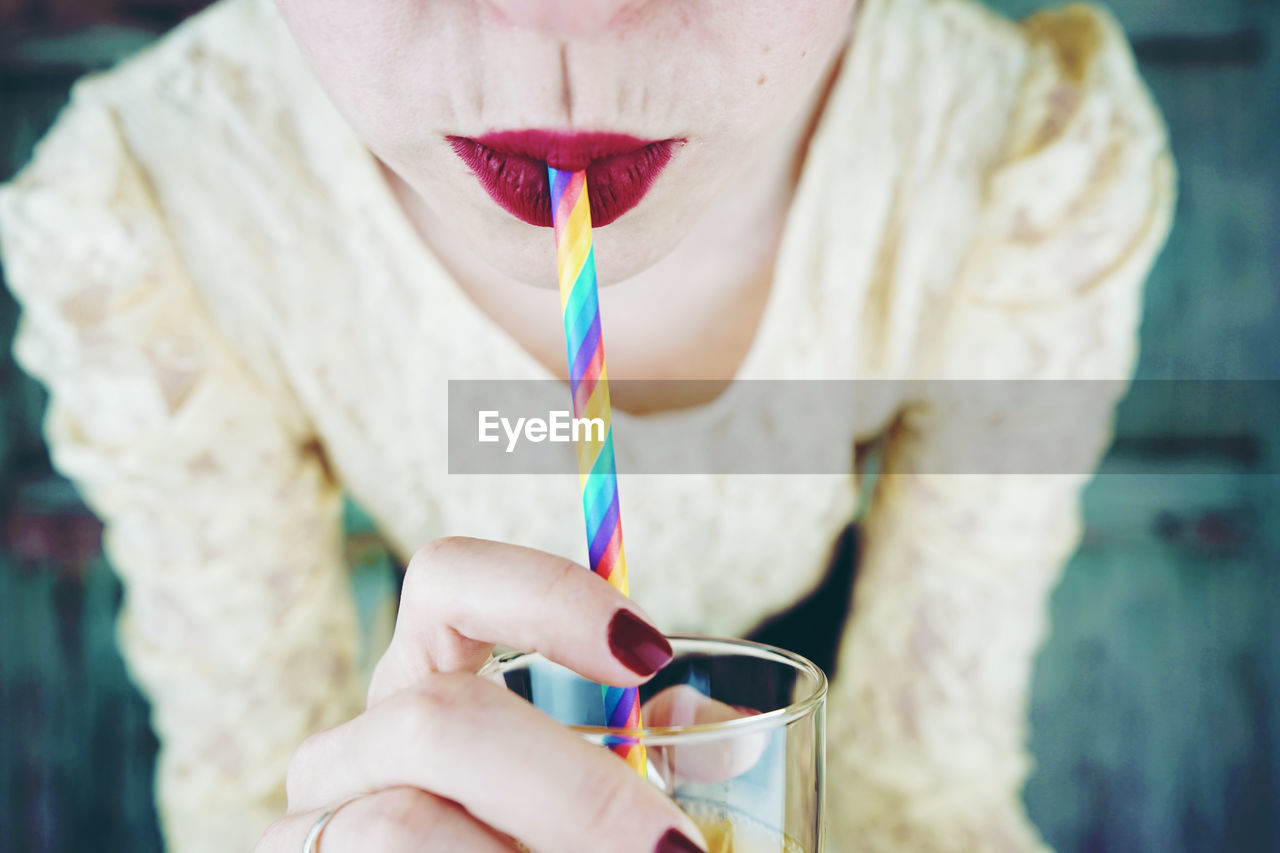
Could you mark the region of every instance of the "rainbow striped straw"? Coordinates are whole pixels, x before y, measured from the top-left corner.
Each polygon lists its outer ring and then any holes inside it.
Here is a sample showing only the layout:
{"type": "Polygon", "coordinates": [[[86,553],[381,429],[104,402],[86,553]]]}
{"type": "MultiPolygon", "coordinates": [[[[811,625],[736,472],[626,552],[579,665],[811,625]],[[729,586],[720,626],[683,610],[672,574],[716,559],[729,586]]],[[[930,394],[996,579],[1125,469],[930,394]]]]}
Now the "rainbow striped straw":
{"type": "MultiPolygon", "coordinates": [[[[602,440],[590,430],[583,430],[577,445],[590,568],[625,595],[629,593],[623,546],[610,413],[610,403],[602,339],[590,215],[585,171],[567,172],[548,166],[569,372],[575,418],[600,418],[604,425],[602,440]]],[[[602,685],[608,727],[635,730],[641,729],[638,689],[602,685]]],[[[644,745],[634,738],[616,736],[608,739],[611,749],[626,760],[641,776],[647,775],[647,763],[644,745]]]]}

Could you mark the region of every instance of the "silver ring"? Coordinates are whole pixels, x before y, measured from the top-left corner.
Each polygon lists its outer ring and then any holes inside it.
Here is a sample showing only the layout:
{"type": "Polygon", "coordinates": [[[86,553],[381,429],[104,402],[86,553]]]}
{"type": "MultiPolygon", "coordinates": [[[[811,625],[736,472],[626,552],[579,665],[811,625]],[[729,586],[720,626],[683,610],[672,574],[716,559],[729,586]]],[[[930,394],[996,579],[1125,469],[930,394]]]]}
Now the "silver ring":
{"type": "Polygon", "coordinates": [[[358,797],[352,797],[325,811],[311,827],[304,841],[303,853],[318,853],[318,846],[321,835],[329,822],[340,809],[354,801],[358,797]]]}

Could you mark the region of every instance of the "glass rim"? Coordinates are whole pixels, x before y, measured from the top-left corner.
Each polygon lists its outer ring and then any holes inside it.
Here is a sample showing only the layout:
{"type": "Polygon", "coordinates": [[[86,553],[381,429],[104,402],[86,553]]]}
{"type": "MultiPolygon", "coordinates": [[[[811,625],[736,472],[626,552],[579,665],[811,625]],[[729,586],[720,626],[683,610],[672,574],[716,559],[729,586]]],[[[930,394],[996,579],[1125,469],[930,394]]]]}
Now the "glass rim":
{"type": "MultiPolygon", "coordinates": [[[[623,729],[592,725],[565,724],[570,730],[593,739],[620,738],[634,739],[649,745],[672,745],[741,736],[784,726],[809,714],[825,700],[828,692],[828,680],[824,671],[802,655],[774,646],[749,640],[690,634],[673,634],[666,637],[674,644],[717,647],[724,653],[724,648],[758,658],[771,658],[809,676],[815,685],[803,696],[782,707],[757,714],[726,721],[679,726],[643,727],[639,729],[623,729]]],[[[523,658],[549,659],[537,652],[513,651],[492,656],[477,673],[483,678],[504,672],[504,667],[523,658]]]]}

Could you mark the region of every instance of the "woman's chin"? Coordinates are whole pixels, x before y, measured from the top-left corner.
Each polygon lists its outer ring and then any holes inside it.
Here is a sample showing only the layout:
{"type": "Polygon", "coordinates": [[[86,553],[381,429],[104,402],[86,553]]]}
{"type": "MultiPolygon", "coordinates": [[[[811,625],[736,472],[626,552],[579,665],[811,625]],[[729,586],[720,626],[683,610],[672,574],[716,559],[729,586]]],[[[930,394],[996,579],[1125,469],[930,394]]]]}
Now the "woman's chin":
{"type": "MultiPolygon", "coordinates": [[[[478,228],[469,240],[477,257],[502,276],[533,287],[555,289],[559,287],[554,233],[552,228],[529,225],[498,210],[506,221],[478,228]]],[[[641,216],[631,223],[625,215],[608,226],[592,229],[593,250],[599,286],[606,287],[628,280],[644,272],[673,251],[682,236],[665,228],[647,227],[641,216]]]]}

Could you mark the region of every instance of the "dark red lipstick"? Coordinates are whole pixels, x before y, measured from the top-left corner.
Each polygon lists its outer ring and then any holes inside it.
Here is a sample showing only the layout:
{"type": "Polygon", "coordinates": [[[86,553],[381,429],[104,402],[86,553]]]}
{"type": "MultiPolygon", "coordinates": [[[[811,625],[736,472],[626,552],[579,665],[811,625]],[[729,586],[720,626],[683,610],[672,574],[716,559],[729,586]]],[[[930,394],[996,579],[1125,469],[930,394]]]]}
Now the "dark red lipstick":
{"type": "Polygon", "coordinates": [[[446,137],[456,154],[470,167],[492,199],[510,213],[529,224],[551,227],[552,221],[546,165],[568,171],[586,170],[589,200],[593,227],[607,225],[638,205],[670,158],[681,139],[645,140],[624,134],[596,133],[560,133],[536,130],[496,132],[476,138],[453,136],[446,137]]]}

